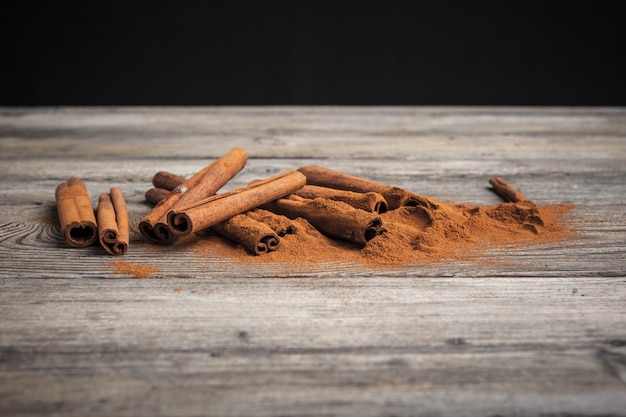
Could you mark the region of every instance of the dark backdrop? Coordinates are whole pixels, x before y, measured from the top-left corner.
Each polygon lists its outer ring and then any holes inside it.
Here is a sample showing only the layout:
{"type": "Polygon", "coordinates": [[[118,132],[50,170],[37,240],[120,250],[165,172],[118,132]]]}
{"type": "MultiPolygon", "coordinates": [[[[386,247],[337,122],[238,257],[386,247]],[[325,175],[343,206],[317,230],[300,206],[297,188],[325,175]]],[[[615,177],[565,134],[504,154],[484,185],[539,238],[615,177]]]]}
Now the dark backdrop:
{"type": "Polygon", "coordinates": [[[567,2],[529,1],[492,2],[398,1],[207,1],[199,2],[179,1],[164,5],[127,1],[66,5],[53,2],[30,3],[23,1],[2,8],[3,52],[1,105],[236,105],[278,104],[397,105],[626,105],[625,24],[618,2],[567,2]]]}

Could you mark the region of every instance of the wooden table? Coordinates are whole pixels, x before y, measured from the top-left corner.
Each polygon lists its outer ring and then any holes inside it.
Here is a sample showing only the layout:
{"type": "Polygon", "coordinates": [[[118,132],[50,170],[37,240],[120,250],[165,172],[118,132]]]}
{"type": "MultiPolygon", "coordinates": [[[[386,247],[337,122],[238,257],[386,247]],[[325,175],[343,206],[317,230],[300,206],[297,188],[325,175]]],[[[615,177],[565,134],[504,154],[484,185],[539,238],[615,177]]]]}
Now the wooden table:
{"type": "Polygon", "coordinates": [[[626,415],[626,110],[597,108],[541,108],[303,107],[193,108],[3,108],[0,113],[0,137],[2,194],[0,216],[0,415],[144,416],[503,415],[626,415]],[[572,203],[576,207],[565,219],[578,233],[564,242],[492,252],[493,263],[458,261],[375,270],[356,265],[321,263],[317,268],[275,267],[178,249],[156,250],[135,233],[125,261],[159,267],[150,279],[130,279],[111,268],[112,257],[96,246],[81,250],[67,248],[55,220],[54,188],[72,175],[85,180],[93,201],[113,185],[122,187],[134,223],[150,210],[142,195],[158,169],[189,176],[236,145],[244,148],[251,157],[246,167],[225,189],[241,186],[250,180],[304,165],[320,165],[394,185],[446,201],[492,204],[499,200],[487,190],[487,178],[502,176],[539,204],[572,203]]]}

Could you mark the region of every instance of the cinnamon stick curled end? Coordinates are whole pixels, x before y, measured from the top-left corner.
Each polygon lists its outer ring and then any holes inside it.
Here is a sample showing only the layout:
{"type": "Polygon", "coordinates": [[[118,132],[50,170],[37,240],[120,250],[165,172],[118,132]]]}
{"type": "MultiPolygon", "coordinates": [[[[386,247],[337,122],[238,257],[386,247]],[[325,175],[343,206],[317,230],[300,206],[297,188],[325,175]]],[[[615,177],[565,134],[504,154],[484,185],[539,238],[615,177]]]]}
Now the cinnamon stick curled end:
{"type": "Polygon", "coordinates": [[[73,176],[67,181],[58,185],[56,189],[55,196],[60,224],[65,239],[69,246],[79,248],[90,246],[97,240],[97,228],[95,215],[85,186],[82,180],[73,176]]]}
{"type": "Polygon", "coordinates": [[[112,187],[109,194],[102,194],[99,199],[97,215],[98,221],[98,232],[100,243],[106,251],[113,255],[123,255],[127,251],[129,243],[129,228],[128,215],[125,202],[120,189],[116,187],[112,187]]]}
{"type": "Polygon", "coordinates": [[[173,234],[169,228],[166,223],[157,223],[153,225],[149,220],[144,219],[140,222],[138,227],[141,234],[151,242],[159,244],[170,244],[174,242],[175,238],[173,234]]]}

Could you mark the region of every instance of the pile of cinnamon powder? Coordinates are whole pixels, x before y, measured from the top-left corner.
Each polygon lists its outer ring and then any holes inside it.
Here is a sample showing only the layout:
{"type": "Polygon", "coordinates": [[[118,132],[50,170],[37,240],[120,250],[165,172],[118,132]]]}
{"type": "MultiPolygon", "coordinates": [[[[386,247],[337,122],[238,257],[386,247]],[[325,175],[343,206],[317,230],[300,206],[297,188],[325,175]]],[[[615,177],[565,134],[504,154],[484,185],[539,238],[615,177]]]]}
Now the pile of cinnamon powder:
{"type": "Polygon", "coordinates": [[[541,244],[561,239],[569,234],[561,222],[563,214],[571,209],[572,205],[554,205],[541,207],[529,200],[505,203],[489,206],[445,203],[429,198],[431,208],[419,207],[402,207],[380,214],[385,232],[369,240],[363,247],[327,237],[315,229],[305,220],[299,218],[294,220],[297,230],[294,234],[282,236],[278,250],[259,256],[252,256],[242,248],[210,233],[198,237],[193,247],[198,254],[213,253],[241,262],[255,262],[301,264],[327,262],[348,262],[361,264],[371,267],[399,266],[446,259],[472,259],[479,253],[485,253],[491,248],[506,245],[541,244]]]}

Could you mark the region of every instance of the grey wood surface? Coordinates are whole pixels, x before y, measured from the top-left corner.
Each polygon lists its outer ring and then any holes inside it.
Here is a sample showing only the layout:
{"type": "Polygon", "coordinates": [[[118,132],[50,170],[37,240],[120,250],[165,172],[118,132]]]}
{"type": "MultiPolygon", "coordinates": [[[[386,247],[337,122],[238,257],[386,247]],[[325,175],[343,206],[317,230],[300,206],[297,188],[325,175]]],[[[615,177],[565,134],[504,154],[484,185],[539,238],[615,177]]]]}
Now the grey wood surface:
{"type": "Polygon", "coordinates": [[[459,415],[563,416],[568,415],[625,416],[626,406],[626,109],[609,108],[558,108],[303,107],[193,108],[2,108],[0,116],[0,415],[190,416],[459,415]],[[454,261],[379,269],[344,263],[289,265],[233,261],[216,253],[200,254],[181,246],[157,250],[134,232],[125,262],[154,265],[160,269],[147,279],[132,279],[111,267],[113,258],[97,247],[80,250],[67,248],[55,221],[54,188],[72,175],[84,179],[93,201],[112,186],[122,187],[134,223],[151,209],[142,200],[153,174],[162,169],[189,176],[234,146],[242,146],[251,157],[245,169],[224,188],[233,188],[287,169],[316,164],[381,181],[446,201],[492,204],[499,201],[487,188],[487,179],[499,174],[539,204],[568,203],[576,205],[564,221],[577,231],[567,241],[486,252],[487,262],[454,261]]]}

